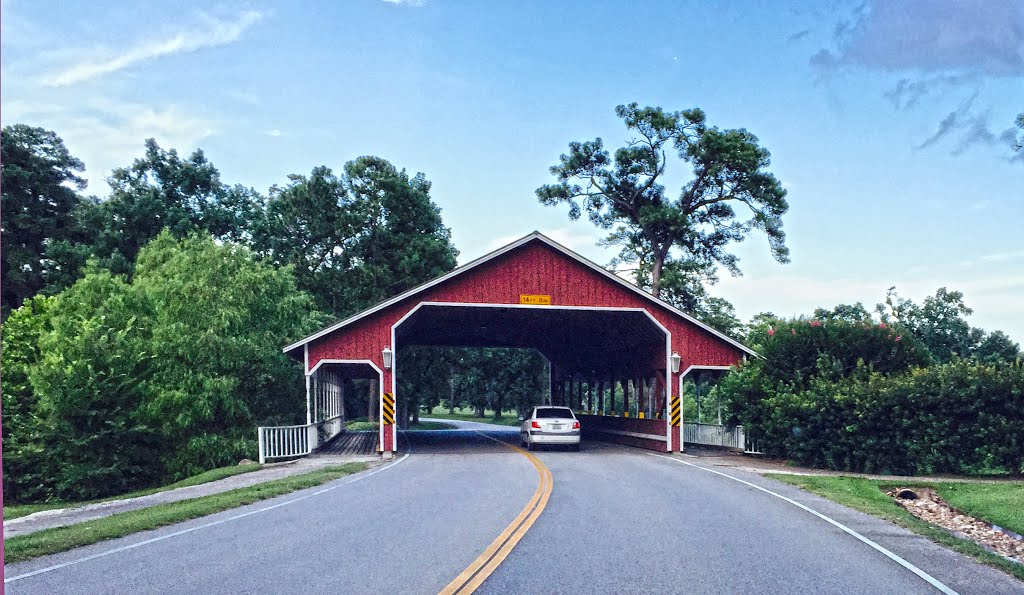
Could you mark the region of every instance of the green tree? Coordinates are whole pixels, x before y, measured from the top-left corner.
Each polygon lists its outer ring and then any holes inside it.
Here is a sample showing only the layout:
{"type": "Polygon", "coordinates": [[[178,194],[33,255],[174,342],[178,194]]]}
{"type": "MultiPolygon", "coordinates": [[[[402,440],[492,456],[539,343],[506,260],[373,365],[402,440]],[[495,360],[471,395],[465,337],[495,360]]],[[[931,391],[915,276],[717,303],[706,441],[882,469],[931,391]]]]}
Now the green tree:
{"type": "Polygon", "coordinates": [[[313,294],[321,308],[337,316],[353,313],[449,271],[455,267],[457,252],[451,243],[450,232],[443,224],[439,210],[430,197],[430,184],[421,173],[411,177],[379,157],[361,157],[345,164],[343,176],[335,176],[328,167],[316,167],[309,177],[292,175],[288,186],[272,188],[263,218],[254,226],[253,245],[258,252],[278,265],[289,264],[295,268],[299,287],[313,294]]]}
{"type": "Polygon", "coordinates": [[[456,348],[450,361],[453,373],[451,378],[453,398],[446,399],[450,407],[465,404],[473,408],[477,417],[484,417],[487,409],[493,410],[495,418],[501,418],[504,411],[517,410],[522,412],[542,402],[547,392],[546,384],[548,379],[547,362],[537,350],[522,348],[456,348]]]}
{"type": "MultiPolygon", "coordinates": [[[[509,410],[515,410],[520,414],[525,414],[535,406],[542,404],[548,393],[549,366],[547,360],[535,349],[504,349],[503,359],[498,366],[498,385],[495,392],[504,396],[503,406],[509,410]]],[[[500,409],[495,409],[496,417],[500,417],[500,409]]]]}
{"type": "Polygon", "coordinates": [[[577,220],[584,210],[596,226],[611,231],[605,242],[621,247],[620,260],[637,263],[636,283],[660,297],[665,263],[682,262],[684,268],[711,277],[717,265],[739,275],[738,258],[728,250],[732,243],[744,240],[754,228],[766,232],[773,256],[780,262],[789,261],[781,217],[788,209],[783,187],[768,170],[770,153],[758,144],[758,139],[746,130],[722,130],[707,126],[704,112],[700,108],[668,113],[658,107],[640,108],[636,103],[616,107],[616,113],[637,136],[611,155],[600,138],[585,142],[574,142],[551,170],[559,182],[537,188],[537,196],[543,205],[570,204],[569,217],[577,220]],[[691,166],[692,174],[675,200],[667,196],[662,181],[669,163],[668,152],[675,151],[680,161],[691,166]],[[750,212],[750,219],[741,219],[735,207],[750,212]]]}
{"type": "Polygon", "coordinates": [[[1021,353],[1019,345],[1003,332],[998,330],[987,334],[974,351],[973,356],[979,360],[987,362],[994,362],[999,361],[1012,362],[1021,357],[1021,353]]]}
{"type": "Polygon", "coordinates": [[[358,215],[352,206],[344,181],[333,174],[329,168],[321,166],[313,169],[310,176],[290,175],[288,185],[284,187],[273,186],[270,190],[264,214],[253,226],[252,242],[256,251],[278,266],[292,266],[295,273],[298,286],[316,297],[318,304],[323,310],[339,315],[351,310],[344,302],[344,275],[346,264],[342,254],[351,248],[360,223],[358,215]]]}
{"type": "Polygon", "coordinates": [[[90,250],[103,266],[119,274],[131,274],[136,255],[141,248],[165,229],[180,238],[198,230],[206,230],[218,239],[236,241],[247,238],[247,221],[254,218],[260,207],[261,198],[251,190],[238,186],[232,188],[221,182],[219,172],[199,149],[186,158],[180,157],[175,149],[163,150],[153,138],[145,142],[145,154],[127,167],[115,169],[107,180],[112,190],[109,198],[100,205],[100,219],[102,226],[90,250]]]}
{"type": "MultiPolygon", "coordinates": [[[[671,260],[665,263],[661,273],[659,294],[659,298],[682,310],[696,314],[710,307],[707,302],[712,299],[705,288],[718,282],[716,267],[707,263],[691,259],[689,260],[671,260]]],[[[620,252],[619,256],[611,263],[612,267],[621,272],[628,272],[622,268],[626,262],[625,258],[635,258],[634,264],[645,258],[642,251],[628,249],[620,252]]],[[[633,269],[635,281],[642,287],[649,287],[649,275],[643,264],[633,269]]],[[[610,245],[605,240],[604,245],[610,245]]]]}
{"type": "Polygon", "coordinates": [[[701,321],[726,334],[736,339],[741,339],[746,333],[746,328],[736,315],[734,306],[729,301],[719,297],[709,297],[700,303],[694,313],[701,321]]]}
{"type": "Polygon", "coordinates": [[[173,479],[234,462],[253,453],[255,426],[297,422],[302,415],[301,386],[295,363],[280,352],[279,346],[313,331],[325,321],[315,314],[311,296],[297,289],[290,269],[276,269],[258,260],[247,248],[216,242],[210,237],[195,235],[178,241],[166,230],[139,253],[133,284],[154,306],[152,334],[146,350],[154,358],[146,409],[150,420],[171,441],[166,471],[173,479]]]}
{"type": "Polygon", "coordinates": [[[354,239],[352,250],[344,253],[347,264],[347,299],[358,309],[363,309],[454,269],[458,252],[451,242],[450,230],[443,225],[440,210],[430,197],[431,183],[421,174],[410,177],[383,159],[376,157],[361,157],[344,165],[347,184],[361,227],[354,239]]]}
{"type": "Polygon", "coordinates": [[[854,323],[872,323],[872,315],[864,306],[860,301],[853,304],[839,304],[830,310],[820,307],[815,309],[813,315],[814,319],[822,321],[832,321],[839,320],[854,323]]]}
{"type": "MultiPolygon", "coordinates": [[[[1016,125],[1024,131],[1024,113],[1022,113],[1017,116],[1016,125]]],[[[1017,140],[1015,145],[1015,149],[1019,151],[1024,149],[1024,135],[1021,138],[1017,140]]]]}
{"type": "Polygon", "coordinates": [[[2,276],[2,313],[6,317],[7,313],[44,288],[47,282],[47,248],[51,243],[66,238],[74,223],[73,213],[82,200],[77,191],[84,189],[86,182],[80,175],[84,170],[84,163],[70,154],[60,137],[54,132],[22,124],[4,127],[0,136],[0,162],[2,166],[2,219],[0,223],[2,276]]]}
{"type": "Polygon", "coordinates": [[[100,231],[107,225],[101,207],[101,202],[94,195],[83,199],[73,210],[71,214],[72,223],[61,236],[49,242],[44,263],[44,274],[46,285],[42,291],[47,294],[55,294],[69,287],[83,275],[89,259],[93,253],[93,247],[100,231]]]}
{"type": "Polygon", "coordinates": [[[144,407],[153,372],[150,345],[152,307],[145,297],[120,278],[105,271],[92,271],[57,297],[52,311],[51,330],[39,339],[40,360],[30,373],[32,387],[39,401],[39,410],[44,430],[39,437],[47,455],[42,478],[50,495],[72,500],[84,499],[125,492],[151,484],[159,474],[161,446],[165,443],[157,430],[147,423],[144,407]]]}
{"type": "Polygon", "coordinates": [[[799,386],[769,381],[768,362],[752,362],[726,377],[719,388],[750,435],[756,435],[767,453],[805,465],[870,473],[899,474],[927,474],[942,473],[1019,475],[1024,468],[1024,451],[1020,446],[1020,436],[1024,434],[1024,364],[1003,362],[981,363],[962,358],[942,364],[876,374],[860,365],[849,378],[817,377],[799,386]]]}
{"type": "Polygon", "coordinates": [[[446,349],[442,373],[446,376],[448,384],[447,390],[441,399],[441,403],[452,413],[458,408],[468,405],[467,395],[472,393],[472,386],[475,380],[473,375],[477,373],[475,363],[478,350],[471,348],[455,347],[446,349]]]}
{"type": "Polygon", "coordinates": [[[399,414],[399,425],[406,429],[411,415],[414,423],[419,421],[419,412],[421,408],[432,409],[439,404],[442,396],[449,393],[451,376],[453,371],[447,364],[453,350],[449,348],[428,346],[414,346],[400,349],[395,358],[400,362],[401,372],[398,376],[399,414]]]}
{"type": "Polygon", "coordinates": [[[55,297],[36,296],[26,300],[21,307],[14,309],[4,322],[0,352],[3,375],[2,395],[4,467],[3,490],[7,502],[21,502],[37,500],[46,496],[46,492],[40,489],[49,481],[47,474],[51,469],[43,437],[46,427],[41,418],[37,398],[28,374],[38,365],[41,355],[38,340],[52,329],[50,323],[55,297]]]}
{"type": "Polygon", "coordinates": [[[937,290],[934,296],[927,296],[920,306],[909,299],[902,298],[893,287],[888,290],[885,303],[876,305],[876,310],[885,323],[898,323],[909,331],[922,342],[934,358],[940,362],[948,362],[955,356],[968,357],[981,340],[983,333],[980,329],[972,328],[965,318],[974,312],[964,302],[962,292],[949,290],[944,287],[937,290]]]}

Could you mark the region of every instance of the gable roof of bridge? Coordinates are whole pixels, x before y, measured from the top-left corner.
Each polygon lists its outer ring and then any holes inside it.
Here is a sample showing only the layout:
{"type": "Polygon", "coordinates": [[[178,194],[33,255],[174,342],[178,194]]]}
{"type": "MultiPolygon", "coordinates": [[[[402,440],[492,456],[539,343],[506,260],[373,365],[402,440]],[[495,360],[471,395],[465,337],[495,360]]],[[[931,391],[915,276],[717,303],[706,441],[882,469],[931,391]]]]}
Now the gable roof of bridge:
{"type": "Polygon", "coordinates": [[[623,278],[573,251],[559,244],[538,231],[534,231],[526,236],[452,270],[445,274],[327,327],[283,348],[284,353],[291,352],[309,343],[325,336],[409,298],[425,292],[429,289],[466,273],[530,243],[536,241],[540,242],[603,276],[607,280],[634,293],[711,334],[746,353],[756,357],[762,357],[758,353],[734,339],[636,286],[623,278]]]}

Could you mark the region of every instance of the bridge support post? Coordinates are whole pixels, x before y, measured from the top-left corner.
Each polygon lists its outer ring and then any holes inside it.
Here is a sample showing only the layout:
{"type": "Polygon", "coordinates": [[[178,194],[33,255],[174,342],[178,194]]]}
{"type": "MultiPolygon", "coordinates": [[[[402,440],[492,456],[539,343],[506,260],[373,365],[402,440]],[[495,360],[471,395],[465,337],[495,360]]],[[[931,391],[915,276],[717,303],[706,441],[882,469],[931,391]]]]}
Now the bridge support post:
{"type": "Polygon", "coordinates": [[[385,458],[390,458],[397,447],[397,439],[395,428],[397,410],[394,388],[394,362],[392,365],[384,370],[381,397],[380,417],[381,429],[380,437],[381,441],[380,451],[385,458]]]}

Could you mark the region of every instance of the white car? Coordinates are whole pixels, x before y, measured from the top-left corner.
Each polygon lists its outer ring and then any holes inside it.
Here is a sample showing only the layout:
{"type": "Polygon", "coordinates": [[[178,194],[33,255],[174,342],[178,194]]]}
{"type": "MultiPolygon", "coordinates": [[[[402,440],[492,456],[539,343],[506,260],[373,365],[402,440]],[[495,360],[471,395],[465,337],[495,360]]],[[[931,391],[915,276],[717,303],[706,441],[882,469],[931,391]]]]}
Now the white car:
{"type": "Polygon", "coordinates": [[[579,451],[581,438],[580,423],[570,408],[553,406],[539,406],[534,408],[532,414],[527,418],[520,417],[521,426],[520,430],[521,442],[529,450],[534,450],[535,446],[545,444],[573,446],[575,450],[579,451]]]}

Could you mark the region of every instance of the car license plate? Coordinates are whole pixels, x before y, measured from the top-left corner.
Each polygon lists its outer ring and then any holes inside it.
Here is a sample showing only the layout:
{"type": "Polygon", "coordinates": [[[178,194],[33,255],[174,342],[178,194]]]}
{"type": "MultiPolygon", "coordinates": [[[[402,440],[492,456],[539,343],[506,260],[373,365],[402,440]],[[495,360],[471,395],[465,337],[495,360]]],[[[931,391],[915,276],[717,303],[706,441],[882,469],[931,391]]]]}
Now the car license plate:
{"type": "Polygon", "coordinates": [[[563,427],[563,425],[561,424],[553,424],[552,427],[555,430],[561,430],[563,427]]]}

